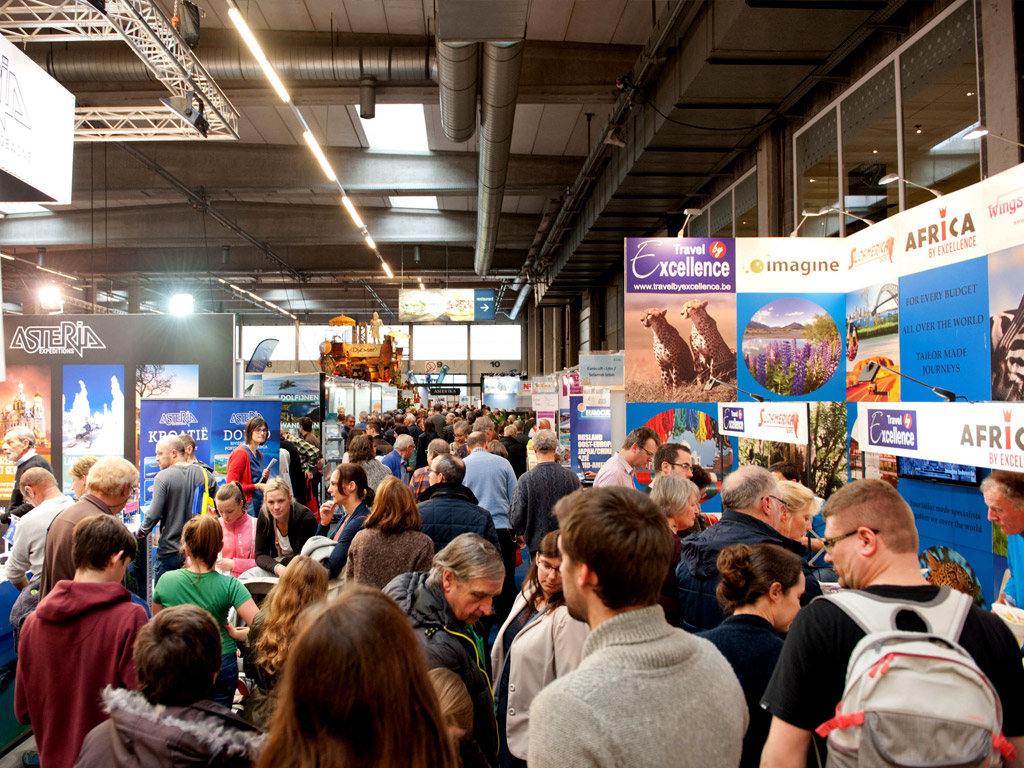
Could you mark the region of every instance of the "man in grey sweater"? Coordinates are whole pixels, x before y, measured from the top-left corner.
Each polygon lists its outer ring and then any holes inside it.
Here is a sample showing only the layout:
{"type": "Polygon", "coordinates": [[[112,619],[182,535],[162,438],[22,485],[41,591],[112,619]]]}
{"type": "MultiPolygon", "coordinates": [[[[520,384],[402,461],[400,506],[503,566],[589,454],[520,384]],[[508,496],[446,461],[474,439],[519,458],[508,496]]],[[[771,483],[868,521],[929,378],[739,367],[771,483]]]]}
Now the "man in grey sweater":
{"type": "Polygon", "coordinates": [[[537,462],[536,466],[518,479],[512,499],[509,516],[511,524],[517,535],[524,538],[530,553],[535,552],[544,536],[549,532],[559,528],[553,513],[554,506],[561,498],[580,488],[580,480],[572,471],[558,464],[556,457],[559,444],[558,436],[551,429],[541,429],[533,436],[533,447],[537,462]]]}
{"type": "Polygon", "coordinates": [[[181,532],[185,524],[194,514],[193,506],[196,490],[204,484],[208,485],[210,498],[216,496],[216,482],[199,463],[187,463],[183,441],[176,435],[168,435],[158,442],[155,449],[158,464],[161,468],[154,480],[152,503],[146,511],[138,536],[142,539],[151,532],[159,522],[161,529],[154,567],[154,586],[165,572],[178,569],[184,565],[184,559],[180,552],[181,532]]]}
{"type": "Polygon", "coordinates": [[[672,548],[671,533],[662,514],[648,497],[632,489],[611,487],[578,491],[562,499],[554,509],[560,524],[563,588],[570,615],[589,624],[592,630],[583,648],[580,667],[542,689],[531,706],[528,757],[530,768],[588,768],[629,766],[633,768],[734,768],[739,763],[748,714],[743,692],[728,662],[709,642],[668,625],[657,599],[668,570],[672,548]]]}

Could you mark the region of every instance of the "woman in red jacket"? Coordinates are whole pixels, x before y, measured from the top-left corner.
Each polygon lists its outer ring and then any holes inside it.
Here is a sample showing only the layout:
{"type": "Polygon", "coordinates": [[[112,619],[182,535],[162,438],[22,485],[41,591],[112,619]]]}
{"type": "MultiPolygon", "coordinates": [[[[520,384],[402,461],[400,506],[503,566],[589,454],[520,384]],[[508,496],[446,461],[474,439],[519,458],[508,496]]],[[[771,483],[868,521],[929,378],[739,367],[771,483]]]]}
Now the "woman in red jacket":
{"type": "Polygon", "coordinates": [[[263,456],[259,449],[269,438],[269,429],[265,420],[258,415],[248,421],[245,428],[245,443],[234,449],[229,457],[226,478],[226,483],[240,482],[245,498],[246,513],[255,518],[262,507],[265,482],[269,474],[269,468],[263,469],[263,456]]]}

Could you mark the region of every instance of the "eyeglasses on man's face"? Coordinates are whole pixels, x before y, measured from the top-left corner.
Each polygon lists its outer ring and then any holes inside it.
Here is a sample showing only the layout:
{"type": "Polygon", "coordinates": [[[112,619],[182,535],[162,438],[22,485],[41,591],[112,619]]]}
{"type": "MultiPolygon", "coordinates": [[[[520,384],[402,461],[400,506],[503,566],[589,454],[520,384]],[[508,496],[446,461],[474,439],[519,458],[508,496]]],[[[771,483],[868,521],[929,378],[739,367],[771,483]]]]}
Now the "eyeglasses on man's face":
{"type": "MultiPolygon", "coordinates": [[[[852,531],[838,536],[825,539],[822,540],[823,546],[826,552],[830,554],[838,543],[845,539],[850,537],[858,533],[860,529],[860,526],[852,531]]],[[[877,535],[880,531],[876,529],[866,529],[877,535]]]]}

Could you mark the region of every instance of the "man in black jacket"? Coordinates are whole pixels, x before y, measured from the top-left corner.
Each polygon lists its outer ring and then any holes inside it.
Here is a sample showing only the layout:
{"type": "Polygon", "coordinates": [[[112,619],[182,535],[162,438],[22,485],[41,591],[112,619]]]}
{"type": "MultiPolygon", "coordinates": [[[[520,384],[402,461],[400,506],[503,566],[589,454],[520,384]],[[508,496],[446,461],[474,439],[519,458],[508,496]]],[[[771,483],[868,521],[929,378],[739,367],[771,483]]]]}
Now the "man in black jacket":
{"type": "Polygon", "coordinates": [[[490,542],[500,551],[500,544],[492,518],[488,511],[478,505],[478,501],[472,491],[464,485],[465,465],[462,460],[452,454],[442,454],[434,457],[429,476],[430,487],[420,494],[418,506],[421,520],[421,531],[434,540],[435,554],[462,533],[476,533],[490,542]]]}
{"type": "MultiPolygon", "coordinates": [[[[722,622],[723,616],[715,594],[716,588],[721,579],[717,566],[717,557],[723,549],[739,542],[752,546],[761,543],[774,543],[804,557],[807,550],[796,541],[779,532],[785,507],[776,479],[763,467],[748,465],[739,468],[727,477],[722,488],[723,515],[720,522],[704,531],[688,536],[683,542],[680,562],[676,571],[683,628],[692,631],[709,630],[722,622]]],[[[805,565],[806,586],[801,601],[802,606],[821,593],[821,588],[812,570],[805,565]]]]}
{"type": "Polygon", "coordinates": [[[491,765],[497,765],[498,743],[490,679],[489,658],[484,649],[486,634],[479,622],[491,613],[492,602],[501,592],[505,576],[504,565],[498,550],[490,543],[475,534],[461,534],[435,555],[431,571],[402,574],[391,581],[383,590],[407,614],[424,650],[429,668],[446,668],[457,674],[466,686],[474,707],[473,734],[491,765]]]}
{"type": "Polygon", "coordinates": [[[33,467],[40,467],[53,474],[53,470],[47,460],[35,452],[36,437],[34,431],[28,427],[18,426],[11,429],[4,435],[3,450],[9,460],[16,465],[14,485],[7,508],[0,517],[0,524],[9,524],[11,515],[22,516],[32,510],[34,505],[25,499],[20,489],[20,480],[25,471],[33,467]]]}

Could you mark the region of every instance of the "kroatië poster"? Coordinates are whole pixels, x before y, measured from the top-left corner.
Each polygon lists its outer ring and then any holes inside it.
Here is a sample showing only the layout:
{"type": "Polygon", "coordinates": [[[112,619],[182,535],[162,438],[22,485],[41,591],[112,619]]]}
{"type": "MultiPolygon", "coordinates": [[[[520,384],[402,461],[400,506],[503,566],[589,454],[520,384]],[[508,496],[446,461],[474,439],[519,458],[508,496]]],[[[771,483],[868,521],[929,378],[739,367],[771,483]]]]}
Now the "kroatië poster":
{"type": "MultiPolygon", "coordinates": [[[[0,437],[14,427],[26,427],[33,430],[36,438],[35,451],[49,462],[52,456],[51,429],[51,391],[50,368],[43,366],[29,366],[16,365],[6,367],[6,381],[0,382],[0,437]]],[[[6,504],[13,490],[16,466],[0,451],[0,504],[6,504]]]]}
{"type": "Polygon", "coordinates": [[[929,388],[938,387],[973,401],[991,400],[990,363],[991,365],[987,256],[906,276],[900,279],[900,328],[901,372],[926,383],[927,387],[905,379],[901,384],[901,399],[908,402],[937,400],[938,396],[929,388]]]}
{"type": "Polygon", "coordinates": [[[735,251],[733,239],[689,238],[630,238],[626,240],[625,341],[625,385],[627,402],[696,402],[729,401],[735,399],[736,355],[735,251]]]}
{"type": "Polygon", "coordinates": [[[120,365],[64,365],[63,370],[62,412],[63,480],[64,492],[71,492],[70,466],[82,456],[124,456],[125,407],[124,400],[124,367],[120,365]]]}

